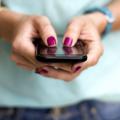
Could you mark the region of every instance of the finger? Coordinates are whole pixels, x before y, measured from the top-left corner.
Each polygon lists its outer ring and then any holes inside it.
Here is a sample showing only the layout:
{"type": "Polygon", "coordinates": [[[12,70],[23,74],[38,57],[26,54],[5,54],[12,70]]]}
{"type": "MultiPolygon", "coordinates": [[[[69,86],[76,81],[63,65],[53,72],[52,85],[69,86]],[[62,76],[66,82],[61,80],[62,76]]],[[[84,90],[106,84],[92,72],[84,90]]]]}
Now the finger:
{"type": "Polygon", "coordinates": [[[96,42],[96,39],[100,39],[99,35],[97,34],[99,34],[98,31],[97,32],[95,27],[93,27],[93,24],[88,24],[85,26],[84,27],[81,32],[79,38],[80,39],[89,41],[93,40],[91,41],[95,40],[96,42]]]}
{"type": "MultiPolygon", "coordinates": [[[[78,39],[76,46],[77,49],[80,55],[87,55],[88,51],[88,45],[86,45],[90,43],[88,41],[88,43],[84,40],[78,39]]],[[[85,62],[80,62],[78,63],[77,63],[72,66],[72,70],[75,72],[79,70],[79,69],[83,70],[84,66],[83,63],[85,62]]]]}
{"type": "Polygon", "coordinates": [[[87,57],[88,55],[88,59],[87,62],[88,66],[92,66],[96,65],[99,60],[100,56],[101,57],[103,53],[103,47],[102,43],[98,42],[94,42],[90,45],[89,46],[89,51],[87,57]]]}
{"type": "Polygon", "coordinates": [[[76,43],[81,31],[82,25],[83,23],[78,20],[80,18],[76,19],[73,19],[68,26],[64,36],[63,41],[64,46],[70,47],[75,45],[75,43],[76,43]]]}
{"type": "Polygon", "coordinates": [[[30,66],[25,64],[17,63],[16,65],[23,69],[30,71],[34,71],[34,69],[30,66]]]}
{"type": "MultiPolygon", "coordinates": [[[[80,34],[79,39],[85,40],[89,40],[87,41],[91,40],[89,41],[94,40],[92,39],[96,36],[94,35],[98,33],[92,31],[96,31],[91,29],[91,31],[87,31],[86,33],[80,34]],[[88,33],[87,34],[87,32],[88,32],[88,33]]],[[[98,38],[97,36],[96,38],[98,38]]]]}
{"type": "Polygon", "coordinates": [[[38,71],[40,72],[36,72],[44,76],[52,78],[59,79],[67,81],[69,81],[73,80],[75,76],[71,73],[60,69],[55,69],[52,67],[46,67],[40,70],[38,71]],[[46,71],[47,71],[47,72],[46,73],[46,71]]]}
{"type": "MultiPolygon", "coordinates": [[[[26,61],[29,61],[33,64],[35,65],[37,61],[35,58],[35,48],[31,41],[23,41],[25,42],[15,43],[13,45],[13,53],[17,56],[18,55],[22,56],[26,59],[28,60],[26,61]]],[[[21,38],[16,38],[19,39],[21,38]]]]}
{"type": "Polygon", "coordinates": [[[27,66],[29,66],[34,69],[39,68],[45,67],[46,65],[46,64],[41,62],[38,64],[34,64],[25,58],[26,57],[21,56],[14,52],[11,56],[11,59],[17,63],[18,64],[23,64],[27,66]]]}
{"type": "Polygon", "coordinates": [[[12,60],[16,62],[16,64],[20,65],[18,64],[28,66],[33,69],[37,68],[36,67],[36,66],[28,61],[24,58],[20,56],[13,54],[11,57],[12,60]]]}
{"type": "Polygon", "coordinates": [[[51,64],[50,65],[50,66],[56,69],[59,69],[64,70],[69,72],[73,72],[72,69],[73,64],[67,63],[53,63],[51,64]]]}
{"type": "Polygon", "coordinates": [[[57,42],[57,37],[55,31],[50,22],[48,18],[46,17],[37,17],[39,18],[35,20],[35,26],[39,33],[41,38],[42,38],[43,41],[46,46],[50,46],[51,47],[56,46],[57,42]]]}
{"type": "Polygon", "coordinates": [[[22,42],[18,43],[20,44],[16,43],[13,47],[13,52],[15,55],[19,55],[23,57],[24,59],[28,61],[35,66],[40,67],[46,66],[46,63],[43,63],[36,60],[35,55],[35,48],[32,42],[30,41],[24,41],[24,43],[22,42]]]}
{"type": "Polygon", "coordinates": [[[43,64],[39,64],[41,63],[37,61],[35,55],[35,47],[32,40],[33,39],[31,38],[36,36],[31,36],[35,31],[36,33],[35,29],[32,24],[28,22],[23,25],[21,27],[18,32],[20,33],[18,35],[17,33],[13,41],[12,48],[13,48],[12,50],[18,54],[22,56],[32,63],[38,65],[38,66],[43,64]]]}
{"type": "Polygon", "coordinates": [[[87,59],[88,57],[87,61],[82,63],[82,66],[81,63],[79,63],[73,66],[73,69],[75,69],[80,66],[81,66],[81,69],[82,71],[88,68],[89,67],[96,65],[99,60],[99,59],[103,53],[103,48],[102,44],[98,41],[99,42],[94,42],[90,41],[92,42],[88,41],[89,42],[88,45],[88,50],[87,59]]]}

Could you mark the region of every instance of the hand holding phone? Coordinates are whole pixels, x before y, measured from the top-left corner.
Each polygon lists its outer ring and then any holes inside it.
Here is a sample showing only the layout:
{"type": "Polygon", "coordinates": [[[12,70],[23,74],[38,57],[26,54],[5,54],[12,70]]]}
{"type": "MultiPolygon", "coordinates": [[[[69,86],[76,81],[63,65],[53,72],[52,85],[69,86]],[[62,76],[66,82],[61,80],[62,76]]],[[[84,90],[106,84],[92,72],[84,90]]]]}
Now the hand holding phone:
{"type": "Polygon", "coordinates": [[[54,63],[76,63],[85,62],[87,59],[87,48],[86,44],[81,41],[83,40],[78,40],[78,41],[74,47],[63,47],[61,42],[59,40],[57,47],[47,47],[41,43],[37,42],[39,41],[41,41],[36,39],[35,39],[34,43],[36,48],[36,54],[35,52],[36,58],[37,60],[41,62],[54,63]]]}

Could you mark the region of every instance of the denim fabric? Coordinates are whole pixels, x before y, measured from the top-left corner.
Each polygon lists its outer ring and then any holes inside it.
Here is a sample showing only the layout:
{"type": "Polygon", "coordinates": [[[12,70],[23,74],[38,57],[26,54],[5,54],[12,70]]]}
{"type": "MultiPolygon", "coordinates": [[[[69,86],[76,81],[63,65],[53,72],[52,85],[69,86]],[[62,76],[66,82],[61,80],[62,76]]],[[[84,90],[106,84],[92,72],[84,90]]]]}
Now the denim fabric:
{"type": "Polygon", "coordinates": [[[0,120],[120,120],[120,103],[108,103],[92,100],[88,100],[90,101],[85,101],[72,106],[70,106],[62,108],[47,109],[43,109],[25,108],[0,108],[0,120]]]}

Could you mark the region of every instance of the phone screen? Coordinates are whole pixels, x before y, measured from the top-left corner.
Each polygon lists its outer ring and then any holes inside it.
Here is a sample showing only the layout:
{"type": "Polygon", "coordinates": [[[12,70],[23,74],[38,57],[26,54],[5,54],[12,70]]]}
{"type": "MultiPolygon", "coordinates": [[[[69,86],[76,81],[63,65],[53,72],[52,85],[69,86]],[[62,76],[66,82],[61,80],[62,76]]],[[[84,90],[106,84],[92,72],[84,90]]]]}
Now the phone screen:
{"type": "Polygon", "coordinates": [[[37,60],[44,62],[83,62],[87,60],[87,45],[83,42],[81,41],[83,40],[78,40],[78,41],[74,47],[63,47],[62,42],[60,41],[58,41],[57,47],[47,47],[40,43],[38,44],[37,42],[36,47],[36,56],[37,60]]]}

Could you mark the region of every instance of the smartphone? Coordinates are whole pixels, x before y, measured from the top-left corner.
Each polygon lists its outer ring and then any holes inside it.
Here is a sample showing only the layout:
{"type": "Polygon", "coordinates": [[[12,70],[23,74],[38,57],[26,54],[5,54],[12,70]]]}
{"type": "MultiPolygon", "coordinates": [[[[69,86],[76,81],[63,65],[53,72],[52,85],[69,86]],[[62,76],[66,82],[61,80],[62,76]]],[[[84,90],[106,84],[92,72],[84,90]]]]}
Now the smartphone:
{"type": "Polygon", "coordinates": [[[85,43],[84,44],[82,40],[78,40],[78,41],[74,47],[63,47],[63,46],[61,41],[58,41],[57,47],[47,47],[40,42],[41,41],[43,40],[38,40],[38,38],[36,38],[35,40],[34,38],[34,43],[36,51],[35,52],[35,56],[37,60],[41,62],[54,63],[74,63],[72,64],[76,63],[85,62],[87,59],[87,46],[85,43]]]}

